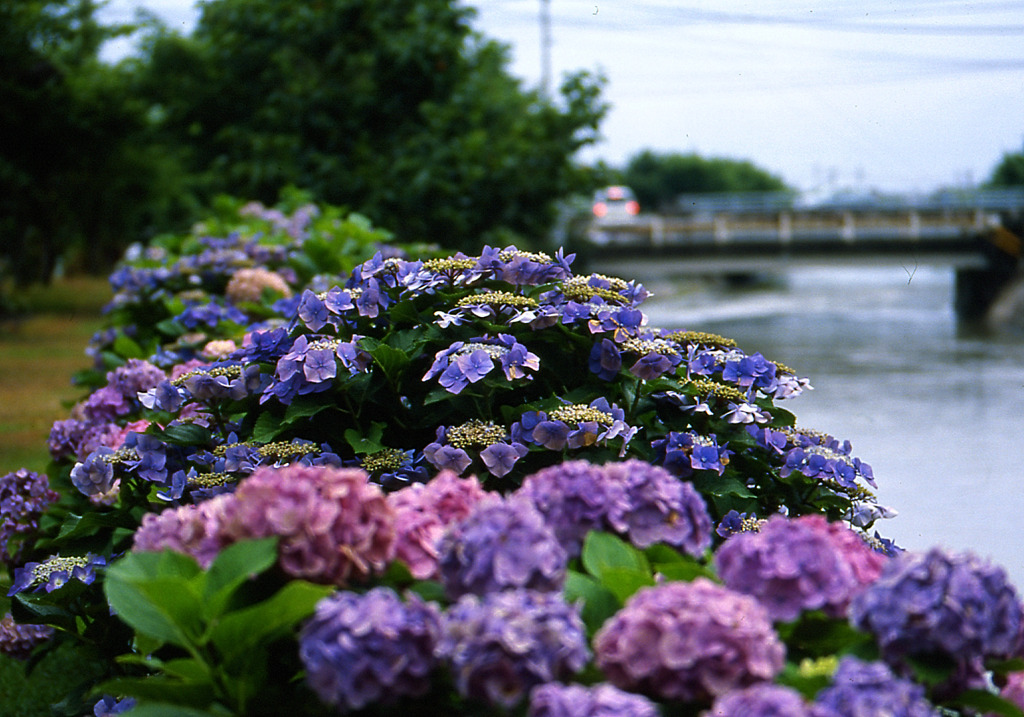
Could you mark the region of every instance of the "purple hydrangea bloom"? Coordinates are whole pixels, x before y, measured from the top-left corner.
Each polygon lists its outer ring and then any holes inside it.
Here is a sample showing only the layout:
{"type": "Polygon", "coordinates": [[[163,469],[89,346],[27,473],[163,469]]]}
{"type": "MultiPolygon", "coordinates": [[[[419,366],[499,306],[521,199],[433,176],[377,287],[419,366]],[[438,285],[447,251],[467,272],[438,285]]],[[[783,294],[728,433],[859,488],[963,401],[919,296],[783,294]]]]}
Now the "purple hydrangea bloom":
{"type": "Polygon", "coordinates": [[[760,683],[743,689],[730,692],[716,699],[710,711],[706,713],[706,717],[817,717],[813,707],[806,702],[801,694],[792,688],[770,683],[760,683]]]}
{"type": "Polygon", "coordinates": [[[610,381],[618,375],[622,365],[622,359],[621,354],[613,341],[605,338],[595,343],[590,353],[588,362],[589,370],[603,380],[610,381]]]}
{"type": "Polygon", "coordinates": [[[567,685],[557,682],[550,682],[534,688],[530,695],[530,702],[527,717],[658,717],[660,713],[655,704],[643,696],[626,692],[612,685],[603,683],[587,687],[580,685],[567,685]]]}
{"type": "Polygon", "coordinates": [[[528,454],[528,449],[523,444],[517,443],[508,444],[499,442],[488,446],[480,452],[481,459],[490,473],[498,478],[508,474],[519,460],[528,454]]]}
{"type": "Polygon", "coordinates": [[[712,523],[703,498],[691,483],[679,480],[663,468],[638,459],[631,459],[623,462],[606,464],[603,469],[613,481],[621,483],[625,488],[626,502],[615,504],[607,519],[615,530],[625,535],[636,547],[645,548],[656,543],[663,543],[680,549],[693,556],[701,556],[711,543],[712,523]]]}
{"type": "Polygon", "coordinates": [[[520,702],[537,685],[567,678],[583,669],[590,657],[584,626],[576,606],[568,605],[559,593],[518,589],[491,593],[484,596],[465,595],[448,610],[443,619],[443,634],[437,652],[451,667],[458,694],[509,708],[520,702]]]}
{"type": "Polygon", "coordinates": [[[11,614],[7,613],[0,621],[0,654],[17,660],[27,660],[36,646],[51,639],[54,633],[53,628],[45,625],[27,624],[20,624],[15,622],[11,614]]]}
{"type": "Polygon", "coordinates": [[[625,484],[612,476],[609,471],[583,460],[562,462],[526,477],[516,494],[529,500],[541,513],[570,557],[579,556],[586,533],[592,530],[609,530],[608,517],[612,513],[624,515],[629,512],[630,506],[627,500],[625,484]]]}
{"type": "Polygon", "coordinates": [[[108,492],[111,488],[115,479],[113,466],[108,457],[114,454],[113,450],[105,447],[101,447],[89,455],[85,461],[75,465],[70,476],[72,484],[83,494],[89,496],[102,494],[108,492]]]}
{"type": "Polygon", "coordinates": [[[896,677],[885,664],[880,662],[866,663],[848,655],[842,659],[833,678],[833,684],[820,692],[815,699],[820,717],[876,717],[881,714],[890,717],[938,717],[940,713],[926,700],[924,686],[896,677]]]}
{"type": "Polygon", "coordinates": [[[704,578],[698,578],[691,582],[672,582],[641,589],[628,599],[624,607],[607,621],[595,635],[593,643],[597,664],[609,681],[623,689],[671,700],[709,700],[735,689],[771,679],[783,668],[785,651],[763,607],[752,597],[738,593],[704,578]]]}
{"type": "Polygon", "coordinates": [[[835,616],[840,614],[859,587],[852,568],[824,530],[818,526],[776,515],[764,523],[757,532],[740,532],[728,538],[715,554],[715,564],[719,575],[730,588],[757,597],[765,607],[774,621],[793,621],[805,610],[824,610],[835,616]]]}
{"type": "Polygon", "coordinates": [[[653,441],[652,446],[657,451],[659,460],[667,469],[680,478],[689,478],[695,470],[714,470],[721,475],[729,461],[730,452],[725,446],[720,447],[715,435],[705,436],[691,431],[683,432],[670,431],[664,439],[653,441]]]}
{"type": "Polygon", "coordinates": [[[428,691],[432,672],[436,663],[434,654],[441,632],[440,613],[435,606],[410,593],[404,603],[391,588],[377,587],[363,595],[342,591],[320,601],[313,616],[302,629],[299,640],[299,655],[306,669],[308,683],[322,701],[344,711],[360,709],[372,703],[392,701],[400,697],[423,695],[428,691]]]}
{"type": "Polygon", "coordinates": [[[46,475],[23,468],[0,477],[0,564],[5,564],[9,567],[19,561],[21,549],[17,542],[19,538],[32,535],[38,528],[38,521],[48,506],[59,499],[59,494],[51,489],[46,475]]]}
{"type": "Polygon", "coordinates": [[[526,588],[543,591],[560,591],[565,582],[567,555],[541,514],[530,502],[521,498],[493,496],[478,502],[466,518],[449,526],[438,543],[439,571],[446,593],[453,599],[466,594],[482,595],[490,592],[516,588],[526,588]]]}
{"type": "Polygon", "coordinates": [[[925,553],[905,553],[891,560],[877,580],[853,600],[850,607],[850,619],[854,625],[873,634],[887,656],[943,654],[961,663],[980,657],[1003,657],[1013,653],[1022,624],[1022,610],[1019,598],[1004,570],[969,553],[953,553],[935,548],[925,553]]]}
{"type": "Polygon", "coordinates": [[[95,717],[108,717],[131,712],[137,706],[137,700],[131,697],[127,697],[120,700],[108,695],[106,695],[94,705],[93,713],[95,717]]]}

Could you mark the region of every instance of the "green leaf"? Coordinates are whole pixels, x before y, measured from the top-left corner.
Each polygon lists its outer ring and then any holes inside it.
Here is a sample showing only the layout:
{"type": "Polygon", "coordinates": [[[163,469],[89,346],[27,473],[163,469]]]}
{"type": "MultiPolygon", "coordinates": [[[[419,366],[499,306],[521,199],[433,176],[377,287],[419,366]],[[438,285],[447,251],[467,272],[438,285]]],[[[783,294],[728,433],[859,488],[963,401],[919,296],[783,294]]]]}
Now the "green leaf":
{"type": "Polygon", "coordinates": [[[265,645],[289,633],[293,626],[313,613],[316,603],[334,591],[334,587],[314,584],[299,580],[293,580],[267,600],[241,610],[227,613],[210,631],[210,638],[229,664],[251,656],[258,646],[265,645]]]}
{"type": "Polygon", "coordinates": [[[642,587],[654,586],[655,582],[649,571],[638,570],[630,568],[616,567],[608,567],[602,570],[600,583],[615,595],[620,602],[624,602],[642,587]]]}
{"type": "Polygon", "coordinates": [[[390,383],[396,384],[403,369],[410,363],[410,359],[405,353],[386,344],[382,344],[373,350],[371,354],[375,363],[378,364],[390,383]]]}
{"type": "Polygon", "coordinates": [[[704,577],[718,582],[719,578],[711,569],[691,559],[684,561],[669,563],[656,563],[653,567],[653,571],[663,576],[666,580],[689,582],[699,577],[704,577]]]}
{"type": "Polygon", "coordinates": [[[208,621],[218,617],[226,607],[235,590],[249,579],[266,570],[276,562],[278,538],[272,537],[263,539],[243,541],[230,546],[219,553],[209,568],[205,582],[203,597],[203,615],[208,621]]]}
{"type": "Polygon", "coordinates": [[[139,632],[151,638],[185,647],[193,643],[202,632],[200,618],[202,608],[201,591],[202,574],[193,558],[168,551],[131,553],[108,567],[103,586],[108,602],[119,618],[139,632]]]}
{"type": "Polygon", "coordinates": [[[148,636],[186,648],[196,643],[201,632],[200,618],[202,603],[192,584],[188,581],[177,577],[161,578],[134,581],[117,578],[111,579],[108,574],[104,587],[108,602],[119,618],[136,630],[148,636]]]}
{"type": "Polygon", "coordinates": [[[307,420],[319,413],[332,407],[331,402],[320,399],[307,397],[301,397],[296,399],[289,404],[281,421],[281,427],[288,427],[300,421],[307,420]]]}
{"type": "Polygon", "coordinates": [[[592,531],[585,537],[581,558],[584,568],[592,575],[604,583],[604,572],[613,568],[639,571],[651,575],[650,565],[643,553],[617,536],[608,533],[592,531]]]}
{"type": "Polygon", "coordinates": [[[278,417],[268,410],[262,410],[256,420],[253,429],[253,440],[260,443],[269,443],[275,440],[281,433],[281,423],[278,417]]]}
{"type": "Polygon", "coordinates": [[[135,717],[224,717],[233,713],[228,710],[215,706],[208,709],[185,707],[181,705],[162,702],[143,702],[136,705],[129,713],[135,717]]]}
{"type": "Polygon", "coordinates": [[[386,424],[377,422],[373,422],[369,431],[365,434],[355,429],[347,429],[344,433],[345,439],[357,454],[367,454],[382,450],[384,447],[381,442],[386,424]]]}
{"type": "Polygon", "coordinates": [[[125,335],[119,333],[115,339],[113,344],[113,348],[116,354],[123,358],[130,359],[130,358],[143,359],[149,355],[136,341],[125,335]]]}
{"type": "MultiPolygon", "coordinates": [[[[162,706],[151,702],[164,703],[169,709],[172,705],[177,711],[173,714],[184,714],[207,715],[212,714],[202,709],[209,706],[215,697],[215,689],[213,684],[208,682],[195,682],[158,675],[138,678],[117,678],[103,682],[94,689],[94,693],[130,696],[138,699],[140,703],[131,714],[149,714],[149,712],[138,712],[139,708],[145,706],[152,710],[162,706]]],[[[154,714],[172,714],[158,712],[154,714]]]]}
{"type": "Polygon", "coordinates": [[[1012,702],[996,694],[980,690],[966,690],[958,695],[952,705],[972,708],[980,713],[999,715],[1003,717],[1024,717],[1024,712],[1012,702]]]}
{"type": "Polygon", "coordinates": [[[608,618],[615,614],[620,609],[621,604],[614,594],[592,577],[573,570],[568,570],[564,592],[564,596],[567,602],[574,603],[582,600],[581,617],[590,635],[596,632],[608,618]]]}
{"type": "Polygon", "coordinates": [[[210,429],[193,423],[181,423],[171,425],[155,434],[162,440],[167,443],[180,446],[195,447],[208,445],[211,439],[212,433],[210,429]]]}

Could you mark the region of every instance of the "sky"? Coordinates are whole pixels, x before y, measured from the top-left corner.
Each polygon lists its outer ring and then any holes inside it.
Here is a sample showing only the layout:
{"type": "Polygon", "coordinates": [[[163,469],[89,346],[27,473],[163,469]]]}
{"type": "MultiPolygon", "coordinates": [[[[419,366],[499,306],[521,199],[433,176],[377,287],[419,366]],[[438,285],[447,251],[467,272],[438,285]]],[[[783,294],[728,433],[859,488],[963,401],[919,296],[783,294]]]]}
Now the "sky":
{"type": "MultiPolygon", "coordinates": [[[[603,98],[613,106],[602,125],[602,142],[580,154],[583,161],[602,159],[619,168],[643,149],[750,161],[801,191],[826,194],[841,190],[922,193],[949,187],[970,187],[986,180],[1005,153],[1024,151],[1024,2],[1018,0],[546,0],[473,0],[476,31],[510,46],[510,71],[528,87],[540,88],[546,56],[556,86],[563,74],[581,69],[604,73],[609,80],[603,98]],[[550,29],[548,51],[543,53],[541,16],[546,6],[550,29]]],[[[102,18],[128,21],[136,8],[148,8],[174,29],[190,32],[199,14],[194,0],[110,0],[102,18]]]]}

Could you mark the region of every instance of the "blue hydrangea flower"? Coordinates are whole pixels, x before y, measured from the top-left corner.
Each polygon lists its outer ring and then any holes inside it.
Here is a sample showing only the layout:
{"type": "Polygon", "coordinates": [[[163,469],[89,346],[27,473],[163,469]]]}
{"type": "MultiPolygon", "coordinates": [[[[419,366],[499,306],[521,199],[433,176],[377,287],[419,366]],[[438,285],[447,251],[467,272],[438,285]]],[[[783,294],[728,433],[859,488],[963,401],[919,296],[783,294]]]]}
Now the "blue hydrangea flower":
{"type": "Polygon", "coordinates": [[[1018,594],[1002,568],[985,561],[970,553],[954,553],[935,548],[925,553],[904,553],[889,562],[878,579],[850,603],[850,619],[854,625],[873,634],[887,656],[942,654],[962,663],[980,657],[1006,657],[1014,651],[1022,623],[1022,609],[1018,594]]]}
{"type": "Polygon", "coordinates": [[[627,692],[607,683],[602,683],[587,687],[580,685],[567,685],[557,682],[550,682],[534,688],[530,695],[530,701],[527,717],[657,717],[661,714],[654,702],[640,695],[627,692]]]}
{"type": "Polygon", "coordinates": [[[32,588],[32,593],[44,590],[48,593],[60,588],[69,581],[73,579],[88,585],[95,580],[95,569],[106,565],[106,558],[89,552],[86,556],[53,556],[41,562],[31,562],[15,570],[14,578],[8,597],[32,588]]]}
{"type": "Polygon", "coordinates": [[[819,717],[877,717],[882,714],[891,717],[939,717],[940,713],[926,700],[924,687],[895,676],[885,664],[879,662],[865,663],[854,657],[849,656],[842,658],[831,685],[818,693],[815,702],[819,717]]]}
{"type": "Polygon", "coordinates": [[[443,633],[437,652],[450,666],[458,693],[465,697],[479,699],[509,709],[522,701],[534,687],[544,683],[566,679],[583,669],[591,657],[584,628],[577,606],[567,604],[559,593],[517,589],[490,593],[483,596],[465,595],[446,612],[443,619],[443,633]]]}
{"type": "Polygon", "coordinates": [[[692,431],[671,431],[664,438],[652,442],[652,447],[657,451],[658,461],[677,477],[689,478],[695,470],[714,470],[721,475],[728,464],[731,453],[725,446],[719,446],[715,435],[705,436],[692,431]]]}
{"type": "Polygon", "coordinates": [[[115,453],[111,448],[101,447],[89,455],[85,461],[76,464],[73,468],[70,476],[72,484],[82,493],[89,496],[103,494],[110,490],[114,481],[114,469],[110,459],[115,453]]]}
{"type": "Polygon", "coordinates": [[[448,527],[438,542],[439,571],[446,593],[453,599],[468,593],[477,595],[514,588],[525,588],[548,591],[560,591],[565,582],[567,555],[541,514],[531,503],[523,498],[494,496],[477,504],[466,518],[448,527]]]}
{"type": "Polygon", "coordinates": [[[302,629],[299,639],[299,655],[306,669],[308,683],[321,700],[344,711],[360,709],[374,703],[389,702],[401,697],[422,695],[428,691],[436,661],[434,654],[441,634],[441,618],[437,607],[410,593],[404,602],[391,588],[377,587],[362,595],[344,590],[318,602],[314,615],[302,629]]]}

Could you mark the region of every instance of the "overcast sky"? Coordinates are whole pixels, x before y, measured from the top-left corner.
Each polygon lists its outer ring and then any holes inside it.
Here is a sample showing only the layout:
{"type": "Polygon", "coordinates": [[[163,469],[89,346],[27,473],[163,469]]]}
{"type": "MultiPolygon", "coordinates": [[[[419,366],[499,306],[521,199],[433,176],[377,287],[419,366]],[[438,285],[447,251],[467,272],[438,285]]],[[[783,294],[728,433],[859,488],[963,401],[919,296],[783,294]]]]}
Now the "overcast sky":
{"type": "MultiPolygon", "coordinates": [[[[1024,152],[1024,2],[1017,0],[550,0],[550,62],[556,82],[564,72],[585,69],[605,72],[609,80],[605,96],[613,106],[601,129],[605,139],[583,158],[601,158],[620,166],[641,149],[750,160],[802,190],[865,189],[912,192],[984,182],[1005,152],[1024,152]]],[[[475,0],[477,30],[512,47],[511,71],[529,86],[538,87],[542,77],[541,0],[475,0]]],[[[193,0],[111,0],[103,17],[129,20],[135,7],[151,9],[173,28],[190,31],[198,15],[193,0]]]]}

